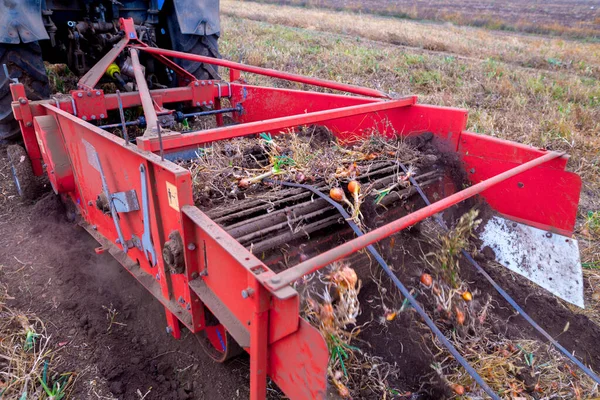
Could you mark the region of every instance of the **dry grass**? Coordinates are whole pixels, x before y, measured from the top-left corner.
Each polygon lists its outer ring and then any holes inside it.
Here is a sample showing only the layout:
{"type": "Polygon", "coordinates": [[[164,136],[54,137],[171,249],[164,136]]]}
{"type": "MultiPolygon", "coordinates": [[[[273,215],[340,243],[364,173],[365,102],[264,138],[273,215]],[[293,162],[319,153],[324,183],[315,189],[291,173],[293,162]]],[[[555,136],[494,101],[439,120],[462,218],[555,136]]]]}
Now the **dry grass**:
{"type": "Polygon", "coordinates": [[[41,319],[34,315],[10,308],[6,304],[8,297],[4,287],[0,287],[0,398],[7,399],[46,399],[59,400],[65,397],[72,385],[72,374],[59,374],[53,371],[59,362],[59,358],[55,351],[51,349],[51,342],[44,324],[41,319]]]}
{"type": "Polygon", "coordinates": [[[586,76],[600,77],[600,44],[568,41],[557,38],[551,38],[527,36],[514,33],[500,33],[484,29],[427,23],[370,15],[320,9],[304,9],[296,7],[225,0],[220,3],[223,15],[225,15],[307,29],[341,34],[437,52],[442,52],[483,61],[490,58],[519,66],[541,69],[569,71],[586,76]]]}

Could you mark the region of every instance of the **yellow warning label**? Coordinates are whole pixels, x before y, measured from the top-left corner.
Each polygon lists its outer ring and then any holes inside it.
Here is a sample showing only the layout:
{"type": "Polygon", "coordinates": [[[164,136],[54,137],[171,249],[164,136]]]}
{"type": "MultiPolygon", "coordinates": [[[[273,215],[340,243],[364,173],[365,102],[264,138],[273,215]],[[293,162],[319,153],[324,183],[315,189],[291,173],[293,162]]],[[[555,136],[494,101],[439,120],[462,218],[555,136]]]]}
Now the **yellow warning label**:
{"type": "Polygon", "coordinates": [[[178,194],[177,187],[169,182],[166,182],[166,184],[168,200],[169,205],[176,210],[179,211],[178,194]]]}

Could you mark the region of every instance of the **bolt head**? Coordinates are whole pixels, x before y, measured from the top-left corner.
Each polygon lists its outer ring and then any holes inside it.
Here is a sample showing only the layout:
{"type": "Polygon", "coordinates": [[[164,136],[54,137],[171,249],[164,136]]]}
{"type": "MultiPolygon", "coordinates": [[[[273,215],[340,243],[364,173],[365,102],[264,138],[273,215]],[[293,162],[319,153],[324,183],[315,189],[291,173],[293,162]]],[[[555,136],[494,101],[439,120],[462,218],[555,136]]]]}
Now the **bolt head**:
{"type": "Polygon", "coordinates": [[[204,101],[203,100],[202,105],[206,105],[207,103],[208,102],[204,101]]]}
{"type": "Polygon", "coordinates": [[[171,334],[172,332],[172,328],[169,326],[166,327],[166,332],[167,334],[171,334]]]}
{"type": "Polygon", "coordinates": [[[82,116],[82,119],[85,121],[87,121],[87,116],[83,115],[85,116],[82,116]]]}
{"type": "Polygon", "coordinates": [[[199,86],[199,84],[196,80],[196,82],[194,82],[194,86],[197,87],[199,86]]]}
{"type": "Polygon", "coordinates": [[[103,114],[100,114],[100,118],[103,119],[105,118],[105,114],[101,113],[103,114]]]}
{"type": "Polygon", "coordinates": [[[242,298],[247,299],[249,296],[249,292],[246,290],[242,290],[241,293],[242,298]]]}
{"type": "Polygon", "coordinates": [[[211,105],[215,104],[214,103],[214,101],[210,100],[209,103],[211,105]]]}
{"type": "Polygon", "coordinates": [[[204,82],[203,80],[201,83],[202,86],[205,86],[206,84],[205,80],[204,82]]]}
{"type": "Polygon", "coordinates": [[[196,102],[196,106],[200,106],[202,104],[199,102],[200,101],[196,102]]]}
{"type": "Polygon", "coordinates": [[[100,91],[96,91],[96,95],[99,96],[101,95],[101,92],[100,91]]]}
{"type": "Polygon", "coordinates": [[[83,95],[80,91],[77,95],[77,97],[82,98],[83,96],[83,95]]]}
{"type": "Polygon", "coordinates": [[[20,104],[26,104],[27,102],[27,100],[23,98],[22,98],[19,100],[20,104]]]}
{"type": "Polygon", "coordinates": [[[208,85],[212,85],[213,83],[214,82],[210,81],[209,80],[208,85]]]}
{"type": "Polygon", "coordinates": [[[96,119],[96,116],[95,115],[91,115],[91,119],[94,120],[96,119]]]}
{"type": "Polygon", "coordinates": [[[196,272],[193,272],[191,275],[192,279],[197,279],[199,276],[200,275],[196,272]]]}
{"type": "Polygon", "coordinates": [[[93,225],[92,228],[95,232],[97,230],[97,226],[95,225],[93,225]]]}
{"type": "Polygon", "coordinates": [[[189,243],[187,247],[188,249],[188,250],[192,251],[196,249],[196,247],[194,243],[189,243]]]}
{"type": "Polygon", "coordinates": [[[31,121],[27,121],[29,122],[25,122],[27,123],[25,124],[27,127],[31,127],[32,126],[32,122],[31,121]]]}

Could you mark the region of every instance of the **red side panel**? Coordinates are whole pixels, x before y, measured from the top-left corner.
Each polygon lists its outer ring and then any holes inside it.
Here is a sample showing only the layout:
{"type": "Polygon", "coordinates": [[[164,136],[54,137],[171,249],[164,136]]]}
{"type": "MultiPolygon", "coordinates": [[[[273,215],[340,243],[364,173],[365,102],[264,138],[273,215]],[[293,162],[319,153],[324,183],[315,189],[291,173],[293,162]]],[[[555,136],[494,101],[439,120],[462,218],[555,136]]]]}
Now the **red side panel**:
{"type": "MultiPolygon", "coordinates": [[[[540,228],[570,236],[574,230],[581,186],[581,180],[578,175],[563,170],[566,163],[566,157],[552,161],[509,179],[485,191],[481,195],[494,209],[512,219],[540,228]]],[[[481,135],[464,132],[460,139],[459,151],[465,164],[465,169],[471,182],[477,183],[539,156],[544,153],[543,151],[481,135]]]]}

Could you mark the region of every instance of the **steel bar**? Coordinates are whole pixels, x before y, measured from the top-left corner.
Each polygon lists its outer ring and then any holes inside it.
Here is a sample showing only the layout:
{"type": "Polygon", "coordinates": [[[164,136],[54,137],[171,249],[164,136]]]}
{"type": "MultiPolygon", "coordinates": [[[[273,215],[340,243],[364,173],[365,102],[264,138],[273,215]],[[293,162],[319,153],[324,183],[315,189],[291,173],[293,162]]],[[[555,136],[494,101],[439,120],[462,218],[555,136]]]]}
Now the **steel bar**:
{"type": "Polygon", "coordinates": [[[147,123],[147,127],[143,136],[145,136],[157,133],[156,129],[158,125],[158,118],[150,92],[148,88],[139,58],[137,50],[133,49],[130,49],[131,58],[136,82],[140,96],[144,113],[147,123]]]}
{"type": "MultiPolygon", "coordinates": [[[[297,115],[275,118],[263,121],[259,121],[189,133],[181,136],[175,135],[164,138],[164,150],[180,149],[189,146],[194,146],[199,144],[228,139],[260,133],[281,130],[287,128],[317,123],[334,119],[371,113],[414,105],[417,99],[415,95],[406,98],[337,108],[297,115]]],[[[159,147],[155,138],[141,138],[141,149],[149,151],[158,151],[159,147]]]]}
{"type": "Polygon", "coordinates": [[[183,114],[183,117],[186,118],[197,116],[206,116],[215,115],[234,112],[242,112],[243,108],[242,110],[241,104],[238,104],[238,106],[229,108],[217,109],[214,110],[197,112],[193,113],[183,114]]]}
{"type": "Polygon", "coordinates": [[[394,221],[321,254],[280,273],[268,280],[267,285],[270,290],[275,291],[288,285],[305,275],[316,271],[332,263],[402,230],[454,205],[486,190],[495,185],[512,177],[549,161],[563,156],[565,152],[549,152],[544,155],[483,181],[394,221]]]}
{"type": "Polygon", "coordinates": [[[390,96],[380,91],[332,81],[315,78],[264,68],[247,65],[227,60],[169,50],[148,47],[132,46],[132,48],[142,50],[149,53],[215,65],[228,68],[260,75],[302,83],[314,86],[322,87],[365,96],[381,98],[390,98],[390,96]]]}
{"type": "Polygon", "coordinates": [[[117,100],[118,98],[119,112],[123,136],[125,140],[125,144],[128,145],[129,143],[129,139],[126,127],[127,125],[125,120],[124,111],[120,94],[120,90],[116,90],[117,100]]]}
{"type": "Polygon", "coordinates": [[[86,90],[93,90],[95,86],[100,80],[105,73],[110,64],[114,62],[114,61],[125,48],[129,41],[129,38],[123,37],[114,47],[93,66],[78,82],[78,88],[86,90]]]}

